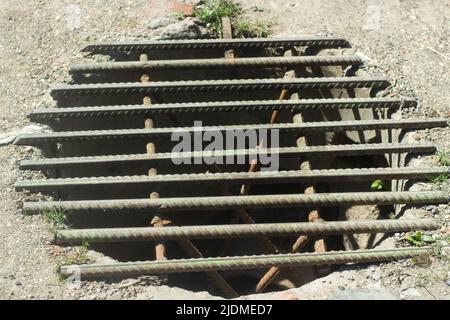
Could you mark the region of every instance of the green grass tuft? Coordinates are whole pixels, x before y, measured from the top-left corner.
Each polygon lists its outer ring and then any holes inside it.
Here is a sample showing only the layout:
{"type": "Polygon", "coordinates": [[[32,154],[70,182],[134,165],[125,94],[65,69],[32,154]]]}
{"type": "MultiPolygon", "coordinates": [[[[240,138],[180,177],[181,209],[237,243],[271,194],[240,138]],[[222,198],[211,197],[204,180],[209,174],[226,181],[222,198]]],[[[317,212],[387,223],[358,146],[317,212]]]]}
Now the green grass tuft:
{"type": "Polygon", "coordinates": [[[67,218],[68,214],[62,210],[58,209],[49,209],[51,210],[46,210],[42,212],[45,221],[49,224],[50,229],[54,234],[59,229],[67,227],[66,226],[67,218]]]}
{"type": "Polygon", "coordinates": [[[414,233],[410,233],[406,234],[405,239],[411,244],[418,247],[430,244],[435,242],[435,241],[432,236],[424,235],[421,231],[417,231],[414,233]]]}
{"type": "Polygon", "coordinates": [[[87,253],[88,253],[89,248],[89,244],[87,241],[83,241],[81,246],[75,248],[62,259],[57,262],[57,266],[56,271],[58,275],[61,280],[65,280],[61,273],[61,269],[63,266],[74,265],[79,265],[88,263],[87,253]]]}
{"type": "Polygon", "coordinates": [[[270,31],[269,26],[261,22],[252,23],[244,20],[238,20],[234,25],[234,37],[239,38],[248,38],[257,37],[264,38],[269,36],[270,35],[270,31]]]}
{"type": "Polygon", "coordinates": [[[438,163],[442,166],[450,166],[450,154],[448,152],[442,151],[438,151],[440,152],[437,152],[438,163]]]}
{"type": "Polygon", "coordinates": [[[233,36],[238,38],[243,37],[268,37],[270,33],[269,26],[260,22],[252,23],[242,18],[243,10],[240,4],[236,3],[232,0],[206,0],[203,4],[194,9],[193,16],[197,18],[205,24],[209,29],[214,37],[222,37],[222,18],[226,17],[230,18],[233,30],[233,36]]]}
{"type": "Polygon", "coordinates": [[[438,176],[429,178],[430,181],[435,184],[441,184],[446,182],[450,177],[450,175],[448,174],[441,174],[438,176]]]}
{"type": "Polygon", "coordinates": [[[232,21],[238,17],[242,13],[242,9],[240,5],[231,0],[207,0],[201,5],[194,9],[193,15],[201,21],[205,23],[215,37],[221,37],[222,33],[222,27],[221,20],[225,17],[229,17],[232,21]]]}

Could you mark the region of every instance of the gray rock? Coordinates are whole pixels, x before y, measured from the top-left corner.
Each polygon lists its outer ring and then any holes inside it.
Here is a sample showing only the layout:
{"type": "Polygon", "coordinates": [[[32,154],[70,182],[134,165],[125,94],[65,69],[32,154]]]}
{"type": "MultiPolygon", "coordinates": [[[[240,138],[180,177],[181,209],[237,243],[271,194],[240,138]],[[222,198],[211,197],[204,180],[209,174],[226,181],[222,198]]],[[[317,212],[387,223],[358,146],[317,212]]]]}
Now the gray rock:
{"type": "MultiPolygon", "coordinates": [[[[380,210],[378,206],[374,205],[357,205],[349,207],[344,207],[340,208],[340,220],[354,221],[359,220],[374,220],[378,219],[380,214],[380,210]]],[[[370,247],[373,243],[375,243],[382,238],[381,234],[376,235],[374,242],[371,234],[357,234],[355,235],[343,235],[344,245],[347,250],[366,249],[370,247]]]]}
{"type": "Polygon", "coordinates": [[[147,27],[150,29],[156,29],[168,26],[173,21],[171,18],[162,16],[163,17],[161,17],[154,19],[147,23],[147,27]]]}
{"type": "Polygon", "coordinates": [[[370,289],[349,289],[344,291],[338,292],[334,294],[329,297],[330,300],[399,300],[399,298],[386,289],[383,288],[379,289],[370,289]]]}
{"type": "Polygon", "coordinates": [[[107,264],[108,263],[112,263],[116,262],[115,260],[99,252],[92,250],[88,250],[86,256],[89,261],[93,263],[103,263],[107,264]]]}
{"type": "Polygon", "coordinates": [[[0,135],[0,146],[9,144],[13,142],[19,135],[23,134],[27,134],[40,133],[44,132],[44,128],[40,126],[36,125],[28,125],[28,126],[21,128],[21,129],[1,134],[0,135]]]}
{"type": "Polygon", "coordinates": [[[204,38],[208,35],[208,31],[205,27],[201,26],[198,20],[189,16],[188,18],[173,24],[171,24],[164,28],[158,38],[159,39],[167,40],[172,39],[191,39],[204,38]]]}

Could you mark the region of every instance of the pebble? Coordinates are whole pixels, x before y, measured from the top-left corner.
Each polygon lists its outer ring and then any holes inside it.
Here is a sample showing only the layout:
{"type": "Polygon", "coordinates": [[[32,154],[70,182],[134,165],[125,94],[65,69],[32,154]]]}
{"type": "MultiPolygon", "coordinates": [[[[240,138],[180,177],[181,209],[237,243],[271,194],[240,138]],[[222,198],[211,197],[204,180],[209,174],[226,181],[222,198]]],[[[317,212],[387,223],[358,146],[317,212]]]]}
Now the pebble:
{"type": "Polygon", "coordinates": [[[423,295],[415,288],[409,288],[409,289],[402,291],[401,294],[402,296],[413,297],[420,297],[423,295]]]}
{"type": "Polygon", "coordinates": [[[415,286],[415,281],[413,277],[408,277],[404,279],[403,280],[401,283],[400,288],[401,291],[404,291],[415,286]]]}

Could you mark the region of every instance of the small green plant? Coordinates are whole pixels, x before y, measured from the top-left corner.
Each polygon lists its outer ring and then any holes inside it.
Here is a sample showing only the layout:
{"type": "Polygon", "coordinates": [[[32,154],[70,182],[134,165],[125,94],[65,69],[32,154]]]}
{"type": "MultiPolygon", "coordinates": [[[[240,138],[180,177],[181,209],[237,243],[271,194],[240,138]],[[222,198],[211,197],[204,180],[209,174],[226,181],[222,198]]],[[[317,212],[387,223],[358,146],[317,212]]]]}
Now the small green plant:
{"type": "MultiPolygon", "coordinates": [[[[193,16],[194,16],[207,25],[211,32],[216,37],[222,37],[222,18],[226,17],[230,18],[234,37],[268,37],[270,33],[269,26],[260,22],[253,23],[240,18],[243,12],[243,10],[240,4],[236,3],[232,0],[206,0],[203,4],[194,9],[193,16]]],[[[254,6],[253,11],[262,11],[262,9],[254,6]]]]}
{"type": "Polygon", "coordinates": [[[450,154],[444,151],[440,151],[437,153],[438,163],[442,166],[450,166],[450,154]]]}
{"type": "Polygon", "coordinates": [[[370,187],[372,191],[380,191],[384,189],[384,184],[382,180],[378,179],[372,182],[370,187]]]}
{"type": "Polygon", "coordinates": [[[441,174],[435,177],[429,177],[429,179],[432,183],[437,184],[441,184],[446,182],[450,177],[450,175],[448,174],[441,174]]]}
{"type": "Polygon", "coordinates": [[[210,29],[214,36],[220,37],[222,33],[222,18],[226,17],[230,18],[232,22],[242,13],[242,9],[240,5],[236,3],[232,0],[207,0],[201,5],[194,9],[193,15],[201,21],[206,24],[209,29],[210,29]]]}
{"type": "Polygon", "coordinates": [[[238,38],[243,38],[260,37],[264,38],[269,36],[270,32],[269,26],[261,22],[252,23],[244,20],[238,20],[234,25],[234,36],[238,38]]]}
{"type": "Polygon", "coordinates": [[[67,221],[67,213],[62,210],[58,209],[50,209],[42,212],[44,219],[49,225],[51,231],[55,233],[58,229],[64,228],[67,221]]]}
{"type": "Polygon", "coordinates": [[[417,231],[414,233],[410,233],[406,234],[405,239],[411,244],[419,247],[428,244],[433,243],[436,241],[432,237],[428,235],[424,235],[421,231],[417,231]]]}
{"type": "Polygon", "coordinates": [[[64,279],[61,273],[61,269],[63,266],[72,265],[78,265],[85,264],[89,261],[88,260],[87,254],[89,250],[89,244],[87,241],[83,241],[81,246],[75,248],[62,259],[57,262],[57,273],[62,280],[64,279]]]}

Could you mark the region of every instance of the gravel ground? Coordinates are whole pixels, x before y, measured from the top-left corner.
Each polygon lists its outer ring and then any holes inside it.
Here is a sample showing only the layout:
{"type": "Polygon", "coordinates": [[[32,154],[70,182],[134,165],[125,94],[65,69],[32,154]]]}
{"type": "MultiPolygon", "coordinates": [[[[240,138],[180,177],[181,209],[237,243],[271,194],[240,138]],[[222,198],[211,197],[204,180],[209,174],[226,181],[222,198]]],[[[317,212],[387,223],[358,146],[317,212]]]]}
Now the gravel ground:
{"type": "MultiPolygon", "coordinates": [[[[433,52],[431,48],[448,56],[450,52],[450,2],[442,0],[391,0],[365,1],[319,0],[276,1],[246,0],[244,6],[252,19],[270,21],[274,35],[337,35],[346,37],[365,59],[367,71],[371,73],[385,73],[397,81],[390,94],[417,97],[421,103],[419,108],[413,112],[414,117],[437,116],[450,117],[450,81],[449,60],[433,52]]],[[[175,20],[174,11],[189,10],[177,1],[150,0],[122,1],[87,0],[83,1],[55,0],[30,0],[25,4],[12,0],[1,0],[0,5],[0,134],[15,131],[27,125],[26,112],[51,103],[48,93],[49,85],[66,81],[68,66],[74,61],[81,59],[80,48],[88,42],[107,40],[132,40],[160,35],[158,29],[175,20]]],[[[19,212],[23,196],[13,190],[14,181],[21,175],[16,166],[21,159],[36,156],[36,149],[23,147],[6,146],[0,148],[0,236],[0,298],[14,299],[33,298],[103,299],[122,298],[193,298],[189,292],[166,287],[148,287],[146,277],[137,281],[128,279],[118,283],[90,282],[78,289],[62,283],[55,274],[56,263],[65,253],[50,243],[50,232],[40,216],[26,217],[19,212]]],[[[429,298],[449,298],[449,269],[444,259],[447,252],[425,269],[407,262],[339,272],[292,292],[267,296],[272,298],[295,299],[332,297],[332,290],[324,285],[331,281],[335,290],[362,288],[387,288],[398,297],[406,299],[429,298]],[[345,285],[338,285],[336,278],[346,278],[345,285]],[[316,288],[322,282],[322,291],[316,288]],[[347,278],[348,272],[355,281],[347,278]]],[[[418,135],[420,139],[432,140],[440,147],[450,150],[449,129],[426,130],[418,135]]],[[[425,208],[436,216],[449,218],[448,206],[425,208]]],[[[198,299],[210,297],[205,293],[196,293],[198,299]]],[[[424,163],[434,162],[435,158],[423,158],[424,163]]],[[[423,188],[437,188],[428,184],[423,188]]]]}

